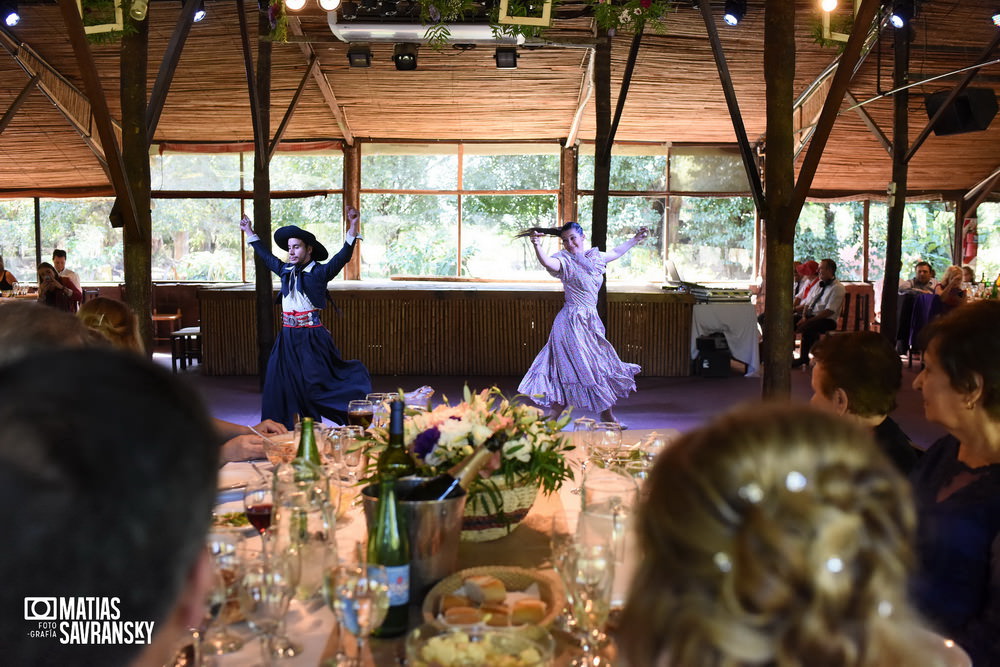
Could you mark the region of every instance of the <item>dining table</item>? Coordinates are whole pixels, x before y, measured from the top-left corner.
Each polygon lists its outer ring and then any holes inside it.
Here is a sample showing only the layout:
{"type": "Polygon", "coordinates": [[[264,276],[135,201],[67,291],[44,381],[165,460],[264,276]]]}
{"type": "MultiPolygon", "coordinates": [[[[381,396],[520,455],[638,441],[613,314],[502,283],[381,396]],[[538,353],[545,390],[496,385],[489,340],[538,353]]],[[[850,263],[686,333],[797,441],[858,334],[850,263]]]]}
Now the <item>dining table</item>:
{"type": "MultiPolygon", "coordinates": [[[[561,587],[559,577],[553,568],[550,542],[553,531],[570,532],[580,513],[581,497],[576,491],[582,482],[581,463],[586,457],[579,432],[565,432],[574,448],[566,456],[575,475],[552,494],[540,493],[524,520],[506,536],[487,542],[460,542],[457,570],[485,566],[509,566],[525,568],[546,579],[554,586],[561,587]]],[[[331,664],[339,649],[353,654],[353,639],[343,632],[348,641],[341,647],[335,614],[317,597],[309,602],[293,600],[285,620],[285,635],[302,648],[295,657],[280,659],[280,665],[290,667],[331,664]]],[[[220,468],[217,513],[240,511],[242,507],[242,484],[258,474],[249,462],[231,462],[220,468]]],[[[343,562],[353,562],[356,543],[367,540],[366,520],[360,502],[352,502],[347,511],[338,519],[335,530],[338,555],[343,562]]],[[[391,639],[371,638],[362,662],[372,667],[405,664],[405,636],[391,639]]],[[[217,657],[220,667],[239,667],[260,663],[259,640],[246,630],[247,641],[239,651],[217,657]]],[[[655,439],[668,443],[680,434],[674,429],[636,429],[623,431],[622,447],[634,449],[655,439]]],[[[575,642],[562,630],[551,628],[556,645],[555,666],[569,665],[580,652],[575,642]]],[[[629,571],[619,571],[616,576],[611,606],[622,607],[628,586],[629,571]]],[[[410,600],[410,629],[422,624],[421,600],[410,600]]],[[[628,567],[618,569],[631,570],[636,549],[626,549],[628,567]]],[[[265,470],[269,465],[256,463],[258,470],[265,470]]],[[[602,649],[614,653],[613,645],[602,649]]]]}

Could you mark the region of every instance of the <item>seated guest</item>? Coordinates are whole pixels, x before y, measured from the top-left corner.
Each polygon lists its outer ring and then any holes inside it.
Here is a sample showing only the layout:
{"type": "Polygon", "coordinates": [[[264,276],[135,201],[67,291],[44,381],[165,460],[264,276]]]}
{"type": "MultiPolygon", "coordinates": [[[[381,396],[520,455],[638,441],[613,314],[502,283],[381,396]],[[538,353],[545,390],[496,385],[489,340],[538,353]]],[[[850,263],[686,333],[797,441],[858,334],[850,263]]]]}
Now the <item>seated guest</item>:
{"type": "Polygon", "coordinates": [[[3,257],[0,254],[0,290],[13,290],[14,284],[18,282],[15,276],[5,268],[3,257]]]}
{"type": "Polygon", "coordinates": [[[5,304],[0,308],[0,363],[18,359],[34,351],[41,351],[61,347],[83,347],[91,343],[92,335],[78,318],[69,313],[51,308],[34,301],[18,301],[5,304]]]}
{"type": "Polygon", "coordinates": [[[901,385],[902,363],[894,348],[884,336],[876,332],[857,332],[825,337],[813,347],[813,366],[811,385],[813,391],[812,404],[849,419],[872,430],[876,443],[901,472],[908,475],[916,465],[921,453],[889,414],[896,406],[896,396],[901,385]]]}
{"type": "Polygon", "coordinates": [[[812,407],[755,406],[725,415],[679,439],[660,454],[643,489],[649,494],[638,510],[637,529],[644,557],[636,572],[621,620],[621,650],[628,665],[684,667],[698,665],[765,666],[822,665],[844,667],[941,664],[907,601],[906,580],[912,560],[911,542],[915,519],[908,483],[873,444],[870,434],[853,423],[812,407]]]}
{"type": "Polygon", "coordinates": [[[60,278],[52,265],[46,262],[42,262],[38,266],[37,272],[38,276],[38,301],[45,304],[67,312],[73,313],[82,299],[82,294],[69,278],[60,278]]]}
{"type": "Polygon", "coordinates": [[[836,264],[832,259],[826,258],[819,263],[819,282],[804,302],[804,306],[801,316],[796,316],[795,330],[801,334],[800,357],[792,362],[792,367],[799,367],[808,363],[810,350],[821,334],[835,329],[843,306],[846,289],[842,283],[836,279],[836,264]]]}
{"type": "Polygon", "coordinates": [[[804,307],[804,303],[808,300],[810,294],[820,280],[818,275],[819,265],[815,260],[808,260],[800,265],[798,269],[800,280],[798,284],[797,289],[793,296],[793,310],[800,313],[804,307]]]}
{"type": "Polygon", "coordinates": [[[137,317],[128,305],[121,301],[105,297],[95,297],[81,306],[77,314],[80,319],[93,333],[109,342],[116,347],[144,354],[145,350],[141,337],[137,317]]]}
{"type": "Polygon", "coordinates": [[[899,292],[915,292],[932,294],[937,283],[934,277],[934,270],[928,262],[922,260],[915,263],[915,275],[913,279],[901,281],[899,285],[899,292]]]}
{"type": "Polygon", "coordinates": [[[963,281],[967,283],[974,284],[975,282],[975,275],[973,270],[971,266],[966,265],[962,267],[963,277],[963,281]]]}
{"type": "Polygon", "coordinates": [[[966,302],[966,294],[963,288],[963,284],[964,280],[962,268],[956,265],[952,265],[946,270],[942,280],[934,289],[934,293],[937,295],[941,302],[941,312],[945,313],[966,302]]]}
{"type": "Polygon", "coordinates": [[[996,665],[1000,659],[1000,355],[994,354],[1000,345],[1000,301],[979,301],[959,308],[931,323],[924,332],[928,340],[923,358],[924,367],[913,383],[914,388],[922,392],[926,419],[944,426],[950,434],[931,444],[911,478],[918,507],[919,525],[917,544],[918,568],[914,588],[915,600],[923,614],[943,633],[952,638],[970,654],[975,665],[996,665]]]}
{"type": "Polygon", "coordinates": [[[31,355],[0,366],[0,387],[17,387],[0,404],[0,501],[8,510],[4,522],[5,547],[0,550],[0,608],[5,609],[0,638],[5,665],[166,665],[179,640],[203,619],[211,569],[204,541],[216,496],[218,452],[211,423],[196,395],[165,370],[135,355],[103,349],[62,349],[31,355]],[[50,627],[31,617],[53,620],[52,636],[31,636],[50,627]]]}

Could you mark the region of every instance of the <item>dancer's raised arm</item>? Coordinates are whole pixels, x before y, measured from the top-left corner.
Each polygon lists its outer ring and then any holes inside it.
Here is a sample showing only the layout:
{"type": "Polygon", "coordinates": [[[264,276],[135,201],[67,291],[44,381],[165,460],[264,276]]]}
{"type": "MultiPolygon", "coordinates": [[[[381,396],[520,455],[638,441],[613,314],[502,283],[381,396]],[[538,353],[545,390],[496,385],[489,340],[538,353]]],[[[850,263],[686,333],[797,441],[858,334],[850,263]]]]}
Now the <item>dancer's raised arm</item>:
{"type": "Polygon", "coordinates": [[[611,262],[621,257],[633,247],[647,238],[650,230],[646,227],[641,227],[632,238],[616,247],[609,252],[605,253],[604,257],[606,262],[611,262]]]}

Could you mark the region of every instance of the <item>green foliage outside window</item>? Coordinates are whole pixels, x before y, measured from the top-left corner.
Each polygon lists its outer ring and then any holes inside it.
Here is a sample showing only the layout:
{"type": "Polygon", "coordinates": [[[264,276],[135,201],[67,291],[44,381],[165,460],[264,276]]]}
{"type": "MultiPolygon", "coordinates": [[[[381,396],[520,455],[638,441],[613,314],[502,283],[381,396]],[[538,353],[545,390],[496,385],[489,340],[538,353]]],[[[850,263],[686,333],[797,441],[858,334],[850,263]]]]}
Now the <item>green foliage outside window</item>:
{"type": "MultiPolygon", "coordinates": [[[[904,280],[913,277],[915,262],[921,260],[928,261],[940,277],[948,266],[952,264],[952,245],[954,241],[954,212],[950,203],[940,202],[911,202],[906,205],[902,233],[900,280],[904,280]]],[[[885,253],[888,207],[884,204],[877,204],[873,202],[869,212],[871,266],[868,279],[875,282],[884,276],[885,253]]]]}
{"type": "Polygon", "coordinates": [[[863,202],[831,203],[806,202],[800,214],[796,229],[793,256],[797,261],[832,259],[837,263],[837,277],[844,281],[859,281],[863,279],[863,202]]]}

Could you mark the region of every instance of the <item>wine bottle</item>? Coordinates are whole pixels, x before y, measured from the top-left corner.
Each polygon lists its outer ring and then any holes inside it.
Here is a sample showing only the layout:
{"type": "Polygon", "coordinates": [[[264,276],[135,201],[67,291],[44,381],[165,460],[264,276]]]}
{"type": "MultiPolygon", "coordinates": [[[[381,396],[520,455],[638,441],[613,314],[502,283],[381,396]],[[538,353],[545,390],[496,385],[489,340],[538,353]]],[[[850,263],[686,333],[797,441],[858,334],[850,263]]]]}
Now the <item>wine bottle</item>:
{"type": "Polygon", "coordinates": [[[321,478],[321,460],[315,436],[313,417],[304,417],[300,425],[301,429],[297,453],[291,464],[295,471],[295,481],[315,480],[321,478]]]}
{"type": "Polygon", "coordinates": [[[367,559],[369,564],[375,564],[383,566],[388,576],[389,592],[389,608],[384,621],[374,634],[380,637],[393,637],[405,633],[408,625],[410,572],[410,544],[404,517],[399,511],[395,491],[395,478],[387,475],[381,478],[379,495],[376,508],[376,519],[373,531],[369,532],[367,547],[367,559]]]}
{"type": "Polygon", "coordinates": [[[447,471],[412,488],[407,497],[407,501],[432,501],[443,500],[458,494],[459,489],[467,490],[478,473],[493,455],[493,451],[484,443],[465,459],[457,464],[447,471]]]}
{"type": "Polygon", "coordinates": [[[390,477],[394,479],[413,474],[416,469],[414,460],[404,446],[404,402],[399,400],[393,400],[390,404],[390,414],[388,444],[378,458],[376,466],[378,474],[382,478],[390,477]]]}

